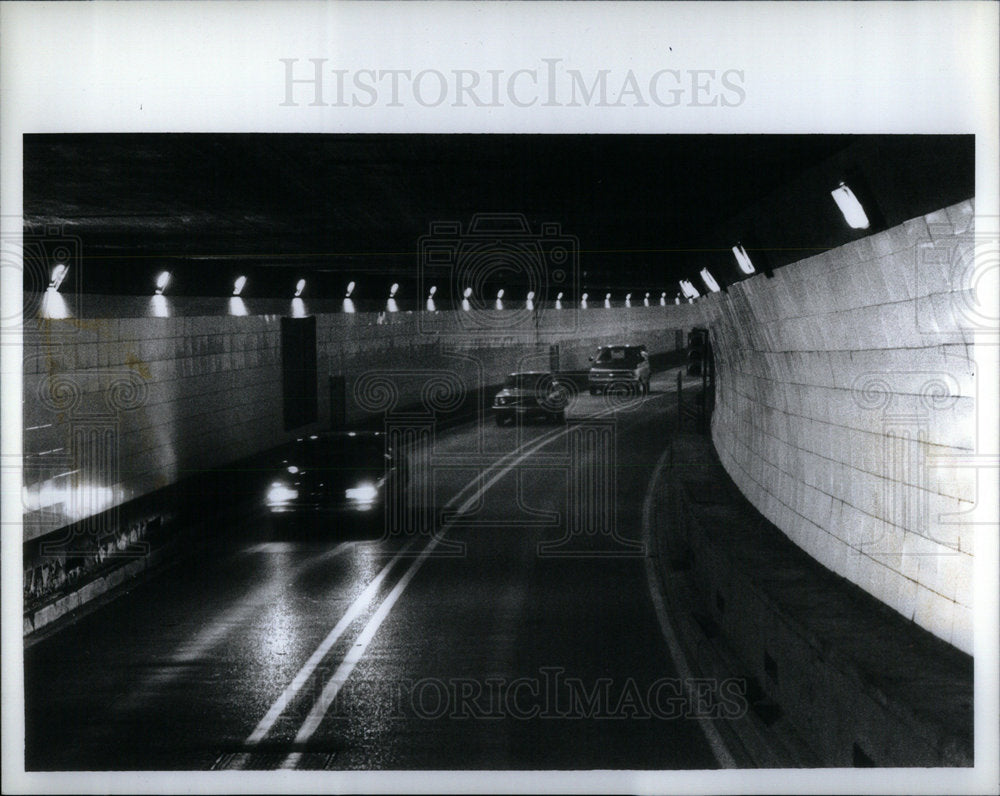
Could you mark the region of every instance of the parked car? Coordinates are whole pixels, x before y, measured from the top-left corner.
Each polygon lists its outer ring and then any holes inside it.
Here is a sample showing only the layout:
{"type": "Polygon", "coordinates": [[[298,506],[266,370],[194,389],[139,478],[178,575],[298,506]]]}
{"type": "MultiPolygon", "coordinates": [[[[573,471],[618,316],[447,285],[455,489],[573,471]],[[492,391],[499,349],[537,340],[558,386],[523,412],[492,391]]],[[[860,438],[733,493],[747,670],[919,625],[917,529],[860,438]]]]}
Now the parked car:
{"type": "Polygon", "coordinates": [[[355,537],[360,533],[376,534],[382,532],[384,511],[388,492],[392,486],[405,487],[409,479],[405,457],[396,455],[386,444],[386,436],[381,432],[348,431],[321,433],[303,437],[278,449],[265,487],[264,504],[273,521],[280,527],[297,526],[327,530],[338,536],[355,537]]]}
{"type": "Polygon", "coordinates": [[[565,422],[565,409],[573,390],[572,385],[555,377],[552,373],[539,371],[517,372],[508,375],[501,390],[495,396],[492,408],[498,427],[512,422],[517,418],[539,418],[557,422],[565,422]]]}
{"type": "Polygon", "coordinates": [[[645,345],[612,345],[601,347],[595,356],[591,358],[592,365],[588,374],[588,384],[590,393],[594,395],[606,390],[613,385],[639,389],[644,393],[648,392],[651,373],[650,369],[648,353],[645,345]]]}

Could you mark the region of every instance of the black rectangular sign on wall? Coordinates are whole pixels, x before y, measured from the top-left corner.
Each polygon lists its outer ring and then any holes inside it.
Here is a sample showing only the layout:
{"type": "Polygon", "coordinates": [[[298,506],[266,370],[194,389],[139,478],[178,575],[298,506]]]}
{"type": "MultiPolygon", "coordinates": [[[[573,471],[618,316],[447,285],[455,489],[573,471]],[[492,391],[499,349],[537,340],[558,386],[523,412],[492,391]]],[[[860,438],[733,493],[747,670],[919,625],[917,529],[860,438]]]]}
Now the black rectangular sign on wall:
{"type": "Polygon", "coordinates": [[[289,430],[317,421],[318,416],[316,326],[315,317],[298,318],[282,317],[281,324],[282,384],[284,429],[289,430]]]}

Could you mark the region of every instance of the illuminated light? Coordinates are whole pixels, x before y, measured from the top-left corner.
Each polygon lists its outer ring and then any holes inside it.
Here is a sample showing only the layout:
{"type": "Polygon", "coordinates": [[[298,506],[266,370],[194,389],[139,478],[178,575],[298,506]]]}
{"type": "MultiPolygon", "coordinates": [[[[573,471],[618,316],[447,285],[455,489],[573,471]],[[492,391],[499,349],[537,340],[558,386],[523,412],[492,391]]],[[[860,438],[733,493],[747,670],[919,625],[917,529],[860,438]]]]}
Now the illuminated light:
{"type": "Polygon", "coordinates": [[[167,271],[163,271],[158,276],[156,280],[156,290],[155,292],[158,296],[163,294],[171,279],[171,274],[167,271]]]}
{"type": "Polygon", "coordinates": [[[352,438],[357,436],[357,433],[353,431],[351,431],[347,433],[348,438],[349,437],[353,437],[352,438]]]}
{"type": "Polygon", "coordinates": [[[393,313],[398,311],[398,306],[396,300],[393,298],[389,298],[387,301],[387,311],[393,313]]]}
{"type": "Polygon", "coordinates": [[[235,280],[234,285],[233,292],[233,296],[240,296],[241,293],[247,281],[247,276],[241,275],[235,280]]]}
{"type": "Polygon", "coordinates": [[[466,299],[470,298],[472,294],[472,288],[470,287],[466,287],[463,292],[463,297],[466,299]]]}
{"type": "Polygon", "coordinates": [[[355,311],[353,300],[349,298],[345,298],[343,302],[342,310],[346,313],[354,313],[355,311]]]}
{"type": "Polygon", "coordinates": [[[732,251],[741,271],[746,274],[753,274],[756,270],[751,260],[744,247],[740,244],[732,247],[732,251]]]}
{"type": "Polygon", "coordinates": [[[698,298],[701,294],[700,293],[689,280],[680,280],[679,284],[680,284],[683,294],[687,298],[693,300],[694,298],[698,298]]]}
{"type": "Polygon", "coordinates": [[[365,483],[353,488],[348,488],[345,492],[345,497],[350,500],[360,503],[370,503],[374,501],[378,494],[376,487],[371,484],[365,483]]]}
{"type": "Polygon", "coordinates": [[[168,317],[170,316],[167,298],[161,294],[156,294],[151,299],[152,311],[153,317],[168,317]]]}
{"type": "Polygon", "coordinates": [[[304,318],[307,314],[305,305],[303,299],[299,298],[293,298],[291,303],[292,313],[292,317],[299,318],[304,318]]]}
{"type": "Polygon", "coordinates": [[[399,287],[399,283],[393,283],[390,288],[389,297],[391,298],[395,296],[398,291],[399,287]]]}
{"type": "Polygon", "coordinates": [[[495,303],[495,308],[498,310],[503,310],[504,308],[502,300],[498,298],[495,303]]]}
{"type": "Polygon", "coordinates": [[[503,298],[504,294],[504,290],[500,289],[497,293],[497,299],[500,300],[503,298]]]}
{"type": "Polygon", "coordinates": [[[432,298],[435,294],[437,290],[436,286],[432,285],[429,289],[428,298],[432,298]]]}
{"type": "Polygon", "coordinates": [[[309,439],[312,440],[316,440],[318,439],[318,435],[310,435],[309,439]]]}
{"type": "Polygon", "coordinates": [[[721,288],[713,276],[708,270],[707,268],[703,268],[700,272],[700,277],[708,289],[712,292],[719,292],[721,288]]]}
{"type": "Polygon", "coordinates": [[[644,298],[644,306],[648,307],[649,306],[650,306],[649,298],[650,296],[649,292],[646,292],[644,298]]]}
{"type": "Polygon", "coordinates": [[[306,280],[303,278],[298,280],[295,291],[294,297],[300,297],[305,289],[306,284],[306,280]]]}
{"type": "Polygon", "coordinates": [[[436,312],[436,307],[434,299],[429,297],[426,302],[426,310],[430,312],[436,312]]]}
{"type": "Polygon", "coordinates": [[[463,311],[470,311],[471,307],[470,302],[464,298],[461,303],[461,307],[463,311]]]}
{"type": "Polygon", "coordinates": [[[631,293],[627,293],[629,294],[626,294],[625,302],[625,306],[627,307],[631,307],[631,293]]]}
{"type": "Polygon", "coordinates": [[[242,298],[234,295],[229,300],[229,314],[233,316],[240,317],[247,316],[248,312],[247,308],[242,298]]]}
{"type": "Polygon", "coordinates": [[[849,226],[855,229],[867,229],[871,225],[864,208],[853,192],[845,183],[841,182],[839,187],[830,192],[849,226]]]}
{"type": "Polygon", "coordinates": [[[280,482],[273,482],[269,488],[266,499],[267,504],[271,506],[278,506],[283,505],[298,498],[298,491],[280,482]]]}
{"type": "Polygon", "coordinates": [[[535,297],[535,292],[533,291],[529,291],[526,297],[528,301],[533,301],[535,297]]]}
{"type": "Polygon", "coordinates": [[[607,293],[605,297],[604,303],[604,307],[606,308],[610,308],[611,306],[611,293],[607,293]]]}
{"type": "Polygon", "coordinates": [[[295,474],[299,473],[299,469],[297,466],[291,465],[292,466],[288,466],[287,471],[291,474],[295,474]]]}
{"type": "Polygon", "coordinates": [[[48,288],[58,291],[69,270],[67,265],[60,263],[53,268],[49,285],[48,288]]]}
{"type": "Polygon", "coordinates": [[[55,288],[49,287],[43,295],[42,301],[39,313],[42,318],[51,319],[64,319],[70,317],[69,308],[63,296],[55,288]]]}
{"type": "Polygon", "coordinates": [[[23,504],[30,512],[47,508],[57,510],[70,520],[77,520],[99,513],[115,503],[115,492],[111,487],[101,486],[89,483],[81,483],[73,485],[58,482],[53,478],[40,483],[22,487],[22,496],[23,504]]]}
{"type": "Polygon", "coordinates": [[[354,290],[356,285],[355,281],[352,281],[347,284],[345,295],[345,298],[349,298],[354,290]]]}
{"type": "Polygon", "coordinates": [[[677,294],[675,297],[674,303],[677,305],[681,305],[681,295],[677,294]]]}

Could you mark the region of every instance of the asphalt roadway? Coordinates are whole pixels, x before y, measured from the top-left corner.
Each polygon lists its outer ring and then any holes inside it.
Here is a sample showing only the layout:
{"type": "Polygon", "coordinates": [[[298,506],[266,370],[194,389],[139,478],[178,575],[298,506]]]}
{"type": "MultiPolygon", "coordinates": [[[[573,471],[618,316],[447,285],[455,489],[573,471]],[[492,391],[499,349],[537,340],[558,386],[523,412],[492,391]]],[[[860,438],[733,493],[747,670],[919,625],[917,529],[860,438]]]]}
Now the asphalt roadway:
{"type": "Polygon", "coordinates": [[[433,502],[435,525],[429,532],[398,530],[373,541],[349,539],[335,526],[277,535],[263,514],[219,529],[197,550],[130,587],[125,594],[27,647],[25,654],[26,760],[27,770],[337,769],[341,770],[616,769],[702,769],[720,766],[704,730],[705,714],[738,708],[738,695],[720,690],[693,702],[671,657],[650,589],[642,522],[644,497],[675,417],[674,370],[655,376],[649,396],[621,399],[583,394],[574,399],[567,424],[525,423],[498,429],[490,418],[439,432],[414,485],[433,502]]]}

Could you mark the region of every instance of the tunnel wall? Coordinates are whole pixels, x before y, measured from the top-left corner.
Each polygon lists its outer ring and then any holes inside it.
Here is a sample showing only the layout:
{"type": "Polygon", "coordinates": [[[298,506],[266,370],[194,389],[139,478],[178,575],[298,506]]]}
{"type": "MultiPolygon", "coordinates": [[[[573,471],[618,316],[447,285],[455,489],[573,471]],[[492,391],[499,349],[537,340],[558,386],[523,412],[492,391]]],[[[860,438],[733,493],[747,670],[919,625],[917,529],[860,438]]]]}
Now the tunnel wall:
{"type": "Polygon", "coordinates": [[[675,350],[693,306],[568,309],[541,312],[331,313],[317,315],[318,421],[286,432],[282,415],[281,320],[279,314],[152,317],[117,317],[116,304],[134,310],[126,297],[89,297],[88,306],[98,308],[107,317],[78,317],[25,324],[24,345],[25,542],[199,473],[273,447],[298,434],[327,427],[330,421],[329,376],[344,376],[347,422],[363,422],[390,408],[450,406],[454,396],[498,384],[510,370],[549,368],[550,345],[558,345],[560,369],[583,368],[596,345],[613,341],[646,343],[652,354],[675,350]]]}
{"type": "Polygon", "coordinates": [[[975,470],[950,467],[943,458],[971,454],[975,446],[973,334],[977,325],[963,275],[971,259],[973,203],[968,200],[774,271],[772,279],[760,274],[695,304],[710,330],[717,363],[716,405],[711,434],[723,466],[754,506],[809,554],[926,629],[964,651],[972,653],[972,531],[957,518],[975,502],[975,470]]]}

